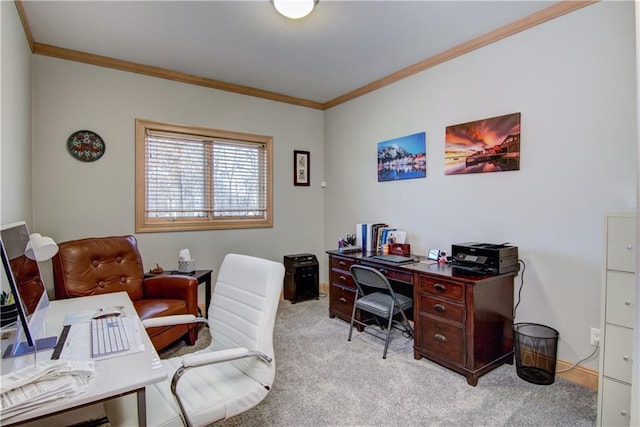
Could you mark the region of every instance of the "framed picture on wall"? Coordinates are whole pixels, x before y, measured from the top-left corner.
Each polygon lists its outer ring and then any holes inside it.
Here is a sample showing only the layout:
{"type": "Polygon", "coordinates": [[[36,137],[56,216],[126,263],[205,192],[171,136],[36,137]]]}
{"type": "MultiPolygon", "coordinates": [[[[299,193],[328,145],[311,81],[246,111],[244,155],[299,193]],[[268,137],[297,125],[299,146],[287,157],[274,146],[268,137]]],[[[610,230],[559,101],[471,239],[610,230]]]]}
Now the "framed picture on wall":
{"type": "Polygon", "coordinates": [[[520,132],[521,112],[504,115],[446,127],[445,136],[445,175],[511,171],[516,171],[520,169],[520,132]]]}
{"type": "Polygon", "coordinates": [[[294,150],[294,186],[310,186],[310,152],[306,151],[294,150]]]}
{"type": "Polygon", "coordinates": [[[426,177],[426,132],[421,132],[415,134],[401,137],[381,142],[378,143],[377,154],[377,168],[378,182],[409,179],[426,177]]]}

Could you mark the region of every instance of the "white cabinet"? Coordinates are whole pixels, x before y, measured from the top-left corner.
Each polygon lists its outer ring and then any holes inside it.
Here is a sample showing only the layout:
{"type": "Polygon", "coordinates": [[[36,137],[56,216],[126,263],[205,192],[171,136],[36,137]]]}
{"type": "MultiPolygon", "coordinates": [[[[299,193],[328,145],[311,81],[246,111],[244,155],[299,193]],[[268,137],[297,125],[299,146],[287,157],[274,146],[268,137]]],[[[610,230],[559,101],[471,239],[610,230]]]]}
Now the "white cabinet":
{"type": "Polygon", "coordinates": [[[636,218],[634,213],[609,214],[605,218],[605,267],[603,289],[601,335],[601,345],[599,374],[598,413],[597,426],[630,426],[630,420],[633,353],[633,329],[636,261],[636,218]]]}

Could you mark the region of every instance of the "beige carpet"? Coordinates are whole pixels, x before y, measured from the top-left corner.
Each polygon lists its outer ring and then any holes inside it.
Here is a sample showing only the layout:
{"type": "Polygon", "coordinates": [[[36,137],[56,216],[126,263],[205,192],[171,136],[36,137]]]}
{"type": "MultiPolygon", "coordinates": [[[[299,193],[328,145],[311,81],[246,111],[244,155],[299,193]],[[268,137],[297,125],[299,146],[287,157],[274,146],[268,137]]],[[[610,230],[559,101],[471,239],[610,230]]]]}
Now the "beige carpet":
{"type": "MultiPolygon", "coordinates": [[[[469,386],[464,377],[425,359],[413,359],[413,342],[394,330],[387,360],[382,359],[383,342],[363,333],[354,332],[353,341],[347,342],[349,323],[328,316],[328,300],[323,298],[291,304],[288,300],[280,302],[274,335],[277,374],[273,389],[259,405],[243,414],[218,424],[225,427],[243,426],[465,426],[595,426],[597,392],[557,377],[553,385],[544,386],[528,383],[517,376],[514,365],[504,365],[480,378],[477,387],[469,386]]],[[[202,328],[195,347],[189,347],[181,343],[162,352],[161,357],[183,354],[209,344],[208,329],[202,328]]]]}

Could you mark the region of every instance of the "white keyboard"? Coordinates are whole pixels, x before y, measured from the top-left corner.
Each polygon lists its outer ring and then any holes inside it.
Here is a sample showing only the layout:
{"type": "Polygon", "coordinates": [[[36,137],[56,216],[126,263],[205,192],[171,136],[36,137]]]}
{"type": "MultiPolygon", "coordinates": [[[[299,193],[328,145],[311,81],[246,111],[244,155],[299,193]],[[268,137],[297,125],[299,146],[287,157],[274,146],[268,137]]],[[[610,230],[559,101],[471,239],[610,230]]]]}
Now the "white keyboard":
{"type": "Polygon", "coordinates": [[[104,318],[92,319],[91,322],[92,349],[92,357],[94,358],[115,353],[129,351],[130,347],[122,317],[109,316],[104,318]]]}

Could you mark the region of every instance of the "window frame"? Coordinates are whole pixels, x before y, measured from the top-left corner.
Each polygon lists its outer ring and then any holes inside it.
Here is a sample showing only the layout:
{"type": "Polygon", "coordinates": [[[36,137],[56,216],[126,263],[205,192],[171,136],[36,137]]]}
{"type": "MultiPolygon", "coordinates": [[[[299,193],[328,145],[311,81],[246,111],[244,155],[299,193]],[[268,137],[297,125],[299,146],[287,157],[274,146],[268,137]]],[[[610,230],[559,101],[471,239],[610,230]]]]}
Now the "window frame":
{"type": "Polygon", "coordinates": [[[136,171],[135,188],[135,229],[137,233],[206,230],[258,228],[273,228],[273,137],[218,129],[159,122],[142,119],[135,119],[135,167],[136,171]],[[229,218],[217,219],[210,217],[193,219],[179,218],[149,218],[145,215],[147,210],[146,167],[146,136],[148,131],[154,131],[188,135],[192,135],[214,139],[264,144],[266,156],[266,209],[264,218],[229,218]]]}

